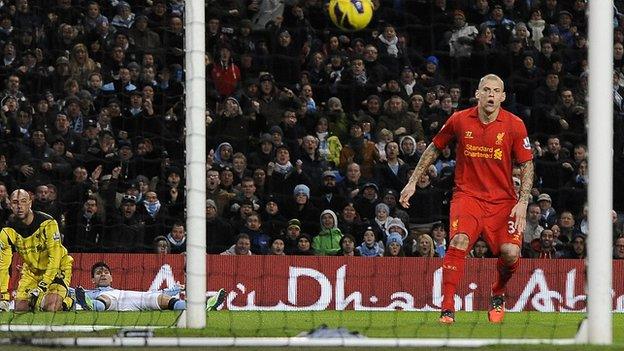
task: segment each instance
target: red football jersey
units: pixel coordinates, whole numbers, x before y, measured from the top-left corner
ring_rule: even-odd
[[[507,200],[516,199],[512,178],[513,161],[520,163],[532,160],[532,150],[524,123],[520,118],[501,108],[496,120],[488,124],[484,124],[479,120],[477,106],[454,113],[449,119],[433,140],[434,145],[441,150],[452,140],[456,140],[455,196],[464,194],[490,202],[498,202]]]

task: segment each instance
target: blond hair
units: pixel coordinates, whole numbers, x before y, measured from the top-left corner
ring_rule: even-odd
[[[493,80],[497,81],[500,83],[503,90],[504,92],[504,83],[503,81],[498,75],[494,74],[487,74],[480,79],[478,87],[480,89],[483,85],[486,82],[484,81]]]

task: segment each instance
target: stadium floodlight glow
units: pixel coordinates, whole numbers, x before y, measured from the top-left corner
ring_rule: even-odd
[[[185,2],[185,46],[186,92],[185,96],[186,116],[186,125],[185,129],[186,137],[186,168],[187,236],[186,289],[187,311],[186,315],[188,328],[204,328],[206,324],[205,302],[206,298],[206,235],[205,210],[206,193],[205,110],[206,75],[205,58],[205,6],[203,1],[194,0]]]
[[[588,33],[588,61],[589,65],[588,108],[589,125],[588,130],[588,168],[592,178],[588,185],[589,229],[587,244],[587,254],[588,258],[587,277],[588,342],[592,344],[612,344],[612,299],[611,295],[612,279],[612,233],[611,214],[613,199],[613,67],[613,1],[594,0],[589,2]]]

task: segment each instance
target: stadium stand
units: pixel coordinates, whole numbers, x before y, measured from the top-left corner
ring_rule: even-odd
[[[450,147],[420,181],[411,207],[405,212],[396,200],[428,142],[454,111],[471,106],[478,79],[487,72],[500,75],[507,85],[506,108],[524,119],[531,137],[536,167],[534,201],[541,209],[538,225],[553,232],[557,257],[578,257],[573,242],[588,235],[584,210],[587,183],[586,134],[587,49],[584,1],[442,1],[373,0],[378,9],[366,31],[344,34],[331,25],[321,0],[293,1],[266,8],[274,2],[251,0],[206,0],[207,127],[207,189],[208,253],[249,253],[271,253],[271,244],[281,237],[288,254],[310,255],[310,247],[299,247],[299,236],[320,252],[335,253],[341,246],[331,247],[345,234],[359,247],[369,226],[381,246],[400,227],[404,254],[419,256],[421,251],[409,245],[422,241],[443,255],[444,237],[431,235],[435,223],[448,224],[449,195],[453,186],[454,152]],[[34,208],[58,219],[69,252],[153,252],[155,243],[174,253],[184,252],[184,64],[183,1],[143,1],[15,0],[0,4],[0,81],[0,221],[9,219],[7,194],[21,186],[34,193]],[[624,75],[621,71],[624,17],[617,15],[615,40],[614,113],[615,173],[624,170]],[[624,188],[615,182],[614,235],[623,235]],[[538,236],[524,248],[533,255],[544,246]],[[381,220],[376,211],[381,203],[387,204],[387,218]],[[426,232],[435,240],[417,240]],[[333,225],[323,221],[332,216]]]

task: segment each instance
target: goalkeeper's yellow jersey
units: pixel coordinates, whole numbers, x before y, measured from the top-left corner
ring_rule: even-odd
[[[49,285],[55,278],[60,271],[62,262],[66,264],[68,260],[72,260],[67,250],[62,244],[58,223],[50,215],[33,210],[34,218],[31,224],[27,226],[19,222],[12,221],[0,231],[0,299],[8,300],[9,268],[12,260],[13,252],[18,252],[23,260],[22,270],[28,270],[35,276],[41,276],[41,281]]]

